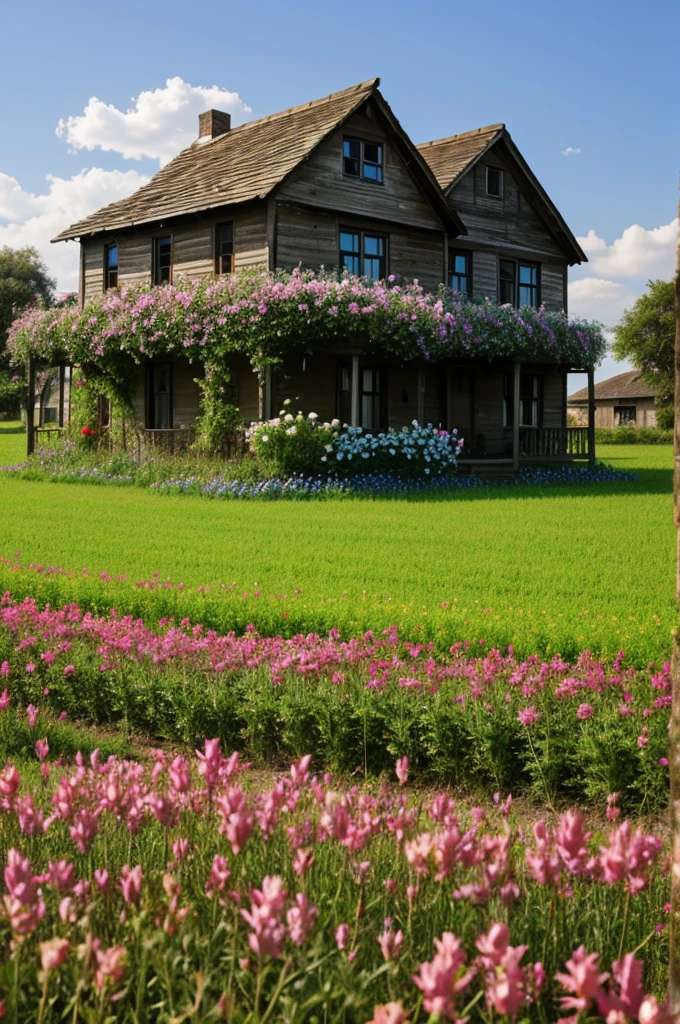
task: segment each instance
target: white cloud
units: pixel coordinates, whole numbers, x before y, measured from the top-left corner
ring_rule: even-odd
[[[567,148],[561,151],[561,155],[567,156],[580,154],[582,149],[569,146]]]
[[[568,286],[569,314],[596,320],[609,326],[614,325],[620,318],[626,307],[632,304],[637,296],[625,284],[602,278],[588,277],[574,281],[570,281]]]
[[[68,179],[48,175],[46,179],[49,185],[47,192],[36,194],[24,191],[16,179],[0,172],[0,247],[7,246],[18,248],[31,245],[37,249],[52,275],[56,277],[59,291],[76,291],[78,286],[78,245],[74,242],[51,244],[50,239],[71,224],[103,206],[129,195],[149,179],[135,170],[122,171],[118,170],[106,171],[98,167],[81,171]]]
[[[94,97],[90,98],[82,114],[70,116],[60,121],[56,130],[59,137],[65,140],[73,151],[98,149],[120,153],[126,159],[153,158],[164,164],[197,138],[197,114],[212,108],[230,112],[235,121],[251,109],[242,100],[238,94],[218,87],[193,86],[179,77],[168,78],[164,87],[140,92],[125,112]]]
[[[637,277],[641,278],[658,277],[670,279],[674,273],[678,240],[678,217],[668,224],[652,229],[646,229],[636,224],[625,229],[619,238],[609,244],[591,229],[585,237],[578,238],[579,243],[588,257],[590,267],[594,273],[603,277]]]

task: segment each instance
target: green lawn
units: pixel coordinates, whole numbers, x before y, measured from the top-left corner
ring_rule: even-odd
[[[108,586],[105,599],[130,610],[145,611],[134,582],[158,572],[188,586],[237,583],[235,591],[211,590],[208,594],[182,593],[183,607],[220,628],[252,622],[263,628],[325,629],[336,623],[348,631],[383,628],[392,622],[424,629],[423,635],[448,643],[456,639],[486,639],[487,645],[513,642],[525,653],[535,650],[570,653],[585,647],[611,655],[622,646],[640,663],[669,654],[674,613],[674,534],[672,518],[672,451],[664,446],[612,446],[599,452],[608,463],[640,473],[639,483],[547,488],[541,491],[510,488],[426,499],[354,500],[319,502],[227,502],[187,496],[164,496],[133,488],[33,482],[0,476],[0,554],[75,570],[129,575],[127,583]],[[53,597],[80,596],[85,586],[91,600],[95,582],[63,581],[40,593]],[[21,435],[0,433],[0,465],[19,458]],[[16,588],[20,581],[3,570],[0,583]],[[242,598],[256,588],[263,596]]]
[[[23,425],[19,422],[12,421],[6,422],[0,421],[0,465],[12,465],[20,463],[26,458],[26,437]]]

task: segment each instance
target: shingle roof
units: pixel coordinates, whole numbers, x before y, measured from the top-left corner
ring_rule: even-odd
[[[587,262],[587,258],[570,229],[515,145],[505,125],[499,123],[460,134],[418,145],[417,149],[430,165],[443,191],[448,195],[464,174],[496,143],[502,143],[504,155],[509,161],[515,175],[524,186],[524,191],[528,194],[537,210],[569,255],[570,265]]]
[[[442,189],[447,190],[488,147],[495,142],[505,128],[504,124],[500,123],[418,145],[417,148],[431,167]]]
[[[54,242],[174,217],[265,197],[312,152],[317,145],[349,116],[369,97],[373,95],[408,149],[413,172],[420,175],[424,187],[447,224],[454,224],[454,233],[465,232],[464,226],[441,192],[432,172],[403,131],[377,90],[380,80],[375,78],[323,98],[239,126],[213,139],[195,142],[166,165],[145,185],[129,197],[105,207],[69,227],[54,238]]]
[[[655,398],[653,391],[643,379],[637,369],[620,374],[601,382],[595,383],[595,400],[611,399],[646,398]],[[568,397],[568,403],[588,401],[588,389],[584,388]]]

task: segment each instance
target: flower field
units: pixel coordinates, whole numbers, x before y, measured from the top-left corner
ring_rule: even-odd
[[[0,477],[0,1016],[15,1024],[208,1021],[370,1024],[501,1024],[671,1024],[664,1002],[668,965],[669,836],[666,819],[671,630],[673,619],[673,539],[668,448],[640,446],[603,450],[607,462],[636,479],[563,484],[559,481],[323,502],[220,502],[197,494]],[[15,434],[0,434],[0,461],[8,461]]]
[[[584,653],[574,665],[557,656],[549,661],[456,642],[445,659],[433,656],[433,645],[401,640],[397,626],[345,642],[334,629],[328,636],[262,637],[251,627],[243,636],[217,634],[187,620],[153,630],[129,616],[92,616],[73,604],[42,611],[31,598],[16,602],[7,592],[0,603],[0,682],[25,707],[45,706],[54,714],[105,724],[123,724],[134,731],[193,746],[212,736],[263,765],[312,754],[316,765],[346,773],[376,774],[387,769],[397,756],[408,756],[421,779],[457,784],[469,791],[531,792],[550,806],[559,799],[601,800],[617,790],[626,810],[661,811],[667,802],[667,737],[671,684],[668,662],[654,671],[627,667],[623,651],[609,666]]]
[[[373,788],[344,785],[328,775],[311,775],[307,756],[269,784],[255,783],[237,754],[225,757],[217,740],[207,741],[193,758],[156,751],[146,764],[93,754],[65,773],[50,762],[47,742],[36,741],[39,773],[8,766],[0,775],[0,834],[5,855],[0,941],[10,954],[0,972],[1,1005],[11,1020],[176,1020],[397,1022],[424,1020],[555,1020],[560,1007],[569,1017],[665,1024],[670,1020],[660,1005],[667,948],[664,921],[668,888],[663,838],[620,819],[615,797],[606,806],[609,822],[592,829],[579,811],[566,811],[553,821],[518,822],[509,796],[478,806],[456,802],[448,791],[411,791],[407,758],[396,761],[397,786],[387,781]],[[40,710],[31,708],[36,736],[40,733]],[[4,697],[1,722],[14,714]]]

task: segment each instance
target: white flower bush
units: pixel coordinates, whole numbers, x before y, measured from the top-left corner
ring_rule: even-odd
[[[455,469],[456,461],[464,442],[458,438],[456,430],[449,432],[437,429],[430,424],[422,426],[415,419],[410,426],[378,432],[340,424],[338,419],[322,423],[317,413],[311,411],[306,417],[301,411],[295,416],[283,409],[279,416],[264,422],[251,424],[247,434],[251,452],[268,475],[314,475],[331,471],[346,476],[364,473],[389,473],[400,476],[413,477],[439,476]]]

